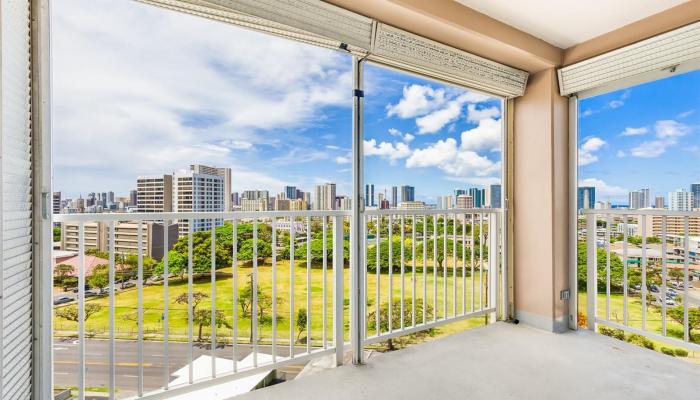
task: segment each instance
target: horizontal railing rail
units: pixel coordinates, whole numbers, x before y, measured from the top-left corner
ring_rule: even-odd
[[[240,211],[218,212],[148,212],[118,213],[103,213],[57,214],[53,214],[53,222],[59,223],[64,222],[87,222],[110,221],[141,221],[164,220],[210,219],[224,219],[229,220],[238,219],[269,218],[276,217],[280,218],[299,217],[321,217],[350,216],[350,211],[342,210],[307,210],[305,211]]]
[[[700,350],[700,339],[691,336],[691,320],[690,313],[693,307],[689,296],[690,276],[690,226],[691,218],[700,218],[700,211],[688,211],[613,209],[609,210],[581,210],[585,219],[587,323],[588,329],[593,330],[602,325],[698,351]],[[682,285],[677,275],[676,289],[669,287],[671,265],[682,265]],[[630,226],[639,231],[639,251],[632,253],[630,247]],[[622,291],[621,307],[614,305],[613,286]],[[669,239],[681,239],[681,247],[675,248],[676,252],[669,252]],[[621,249],[613,250],[613,234],[622,235]],[[630,297],[639,297],[639,305],[634,305],[635,314],[639,311],[639,317],[632,315]],[[615,260],[619,260],[623,271],[614,271]],[[669,219],[673,219],[675,233],[669,233]],[[621,232],[613,232],[613,223],[621,224]],[[604,290],[603,307],[599,305],[599,293]],[[652,247],[649,241],[652,236],[660,249]],[[604,269],[598,266],[600,258],[604,258]],[[653,248],[655,256],[649,257]],[[652,226],[652,232],[648,232],[648,226]],[[605,274],[601,282],[600,273]],[[677,259],[672,264],[670,258]]]

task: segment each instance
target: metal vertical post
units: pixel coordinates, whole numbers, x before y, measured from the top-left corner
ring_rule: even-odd
[[[488,286],[488,306],[496,311],[490,314],[490,320],[492,323],[497,321],[498,312],[497,311],[498,276],[498,221],[496,212],[489,214],[488,239],[489,239],[488,252],[488,275],[489,281]]]
[[[364,302],[363,263],[362,254],[363,240],[361,236],[363,231],[363,217],[364,205],[362,197],[363,167],[363,75],[363,60],[353,55],[353,105],[352,140],[352,178],[353,184],[352,195],[351,246],[351,280],[350,302],[351,306],[351,341],[353,352],[353,364],[363,364],[363,331],[364,313],[363,306]]]
[[[344,360],[344,348],[343,350],[344,339],[344,274],[343,225],[344,216],[333,216],[333,257],[332,261],[333,273],[333,321],[334,325],[333,336],[334,344],[336,352],[336,365],[341,366]]]
[[[596,214],[586,214],[586,221],[587,255],[587,311],[588,329],[595,331],[597,294],[597,271],[596,226]]]

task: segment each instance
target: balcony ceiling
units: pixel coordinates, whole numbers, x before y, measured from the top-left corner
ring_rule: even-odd
[[[460,3],[500,21],[532,35],[560,48],[564,49],[627,25],[686,2],[688,0],[590,0],[586,1],[574,0],[518,0],[517,5],[511,0],[456,0]]]

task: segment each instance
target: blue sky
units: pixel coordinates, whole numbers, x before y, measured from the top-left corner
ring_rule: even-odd
[[[64,197],[111,190],[122,196],[135,186],[136,176],[172,172],[194,163],[232,167],[233,190],[268,189],[277,194],[287,183],[311,192],[315,184],[331,181],[338,183],[340,193],[350,192],[351,94],[351,63],[348,54],[289,41],[195,17],[171,12],[139,3],[102,0],[60,0],[53,3],[53,78],[54,188],[64,192]],[[449,194],[457,187],[471,187],[500,182],[500,100],[370,64],[366,66],[365,127],[366,181],[375,184],[377,193],[393,185],[414,184],[418,199],[433,201],[437,195]]]
[[[700,70],[689,73],[676,75],[668,78],[582,100],[579,107],[579,185],[596,186],[596,200],[609,200],[615,203],[627,204],[627,191],[650,187],[653,196],[664,195],[679,188],[689,189],[690,183],[700,182]]]

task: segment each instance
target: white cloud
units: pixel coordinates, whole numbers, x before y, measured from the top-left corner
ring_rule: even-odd
[[[479,121],[486,119],[497,119],[500,115],[500,109],[494,106],[487,108],[477,109],[475,104],[470,104],[467,108],[468,112],[467,121],[474,123],[479,123]]]
[[[661,139],[668,138],[675,138],[684,136],[690,132],[690,128],[686,125],[673,120],[661,120],[656,122],[655,127],[655,131],[657,138]]]
[[[387,116],[391,117],[395,115],[401,118],[411,118],[429,113],[444,104],[446,100],[444,89],[434,89],[427,85],[412,84],[403,88],[403,96],[397,104],[391,104],[387,105]]]
[[[613,100],[608,103],[608,107],[613,108],[613,109],[618,108],[624,105],[624,102],[620,100]]]
[[[579,186],[591,186],[596,188],[596,197],[601,199],[608,197],[623,197],[628,195],[628,189],[618,186],[610,185],[602,180],[595,178],[587,178],[585,179],[579,180]]]
[[[644,127],[635,128],[633,127],[626,127],[624,131],[621,134],[621,136],[636,136],[643,135],[649,132],[648,128]]]
[[[654,158],[664,154],[667,148],[677,144],[677,139],[686,135],[691,131],[691,127],[673,120],[661,120],[656,122],[654,127],[656,140],[642,142],[629,151],[634,156],[644,158]]]
[[[695,110],[693,109],[683,112],[679,113],[676,117],[678,119],[682,119],[694,114]]]
[[[335,158],[335,162],[338,164],[350,164],[351,162],[351,161],[350,157],[344,156],[338,156]]]
[[[428,134],[437,132],[449,123],[455,120],[460,116],[461,110],[461,105],[457,100],[448,102],[446,107],[419,118],[415,121],[419,129],[418,134]]]
[[[580,113],[580,117],[583,118],[590,116],[598,112],[589,108]]]
[[[603,139],[594,136],[585,140],[585,142],[579,147],[578,154],[578,165],[583,166],[591,164],[598,161],[598,157],[595,153],[603,147],[606,143]]]
[[[488,118],[479,121],[478,126],[472,129],[462,132],[461,137],[461,149],[466,150],[479,152],[486,151],[500,151],[502,130],[501,120],[497,120]]]
[[[264,169],[254,176],[245,169],[246,160],[233,156],[232,150],[245,150],[261,144],[269,144],[275,140],[261,131],[302,128],[320,119],[319,111],[328,106],[347,106],[351,75],[348,58],[337,53],[134,2],[112,2],[104,0],[66,0],[52,8],[53,84],[53,117],[55,185],[70,194],[93,189],[108,189],[123,193],[134,186],[137,175],[169,172],[196,162],[233,167],[235,185],[251,177],[258,182],[278,182],[273,178],[264,178]]]
[[[626,157],[626,153],[622,150],[618,150],[616,154],[618,158],[622,158]]]
[[[381,142],[378,145],[376,139],[364,140],[363,152],[365,156],[378,156],[389,161],[393,165],[397,160],[411,156],[411,150],[407,144],[399,142],[393,144],[389,142]]]
[[[404,135],[403,140],[407,143],[409,143],[415,139],[415,136],[409,133],[408,133]]]
[[[399,130],[394,128],[389,128],[388,133],[392,136],[397,137],[404,141],[404,142],[408,143],[415,139],[415,136],[409,133],[405,133],[405,134]]]

